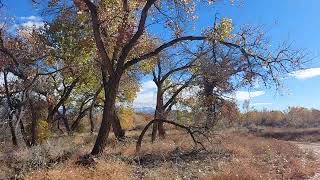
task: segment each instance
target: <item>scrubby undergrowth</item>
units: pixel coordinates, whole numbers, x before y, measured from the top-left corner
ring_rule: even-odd
[[[303,152],[296,146],[288,142],[279,140],[268,139],[238,132],[230,132],[210,137],[210,141],[205,141],[206,150],[198,149],[194,149],[192,142],[189,136],[182,131],[172,130],[168,133],[166,140],[159,141],[151,145],[149,137],[145,139],[140,154],[135,154],[135,144],[138,132],[132,131],[128,133],[129,138],[124,142],[117,142],[114,140],[110,140],[105,152],[98,158],[95,166],[87,167],[76,165],[77,158],[90,150],[94,138],[88,134],[79,134],[69,137],[54,138],[43,144],[30,149],[23,148],[19,149],[14,149],[7,147],[3,147],[0,158],[0,179],[11,177],[20,177],[26,179],[90,179],[193,179],[274,179],[306,178],[313,175],[316,170],[317,165],[311,152]]]

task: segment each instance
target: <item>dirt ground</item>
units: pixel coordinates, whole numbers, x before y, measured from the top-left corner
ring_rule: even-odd
[[[319,180],[320,178],[320,143],[316,143],[302,142],[292,142],[302,149],[306,151],[312,151],[318,160],[318,164],[319,164],[317,172],[312,178],[309,179],[314,180]]]

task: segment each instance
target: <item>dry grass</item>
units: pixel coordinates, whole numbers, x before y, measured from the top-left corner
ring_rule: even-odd
[[[243,135],[235,136],[234,134],[225,137],[224,146],[231,151],[234,157],[230,163],[227,164],[222,168],[224,172],[214,178],[220,179],[217,177],[224,177],[227,179],[297,179],[305,178],[313,175],[316,170],[316,165],[315,160],[309,152],[304,152],[294,145],[284,141],[263,138],[250,135]]]
[[[80,166],[75,165],[74,161],[69,161],[53,169],[37,171],[29,173],[25,177],[25,179],[37,179],[64,180],[68,180],[75,179],[79,180],[94,179],[120,179],[122,180],[131,179],[132,175],[132,169],[127,163],[120,161],[109,161],[99,160],[94,168],[88,168]]]
[[[24,149],[15,150],[13,154],[8,153],[10,148],[0,156],[0,178],[13,177],[15,173],[21,177],[27,179],[67,179],[141,179],[270,179],[278,179],[303,178],[308,176],[312,176],[315,171],[316,166],[312,155],[303,152],[296,146],[288,142],[263,138],[236,132],[223,133],[221,136],[211,137],[211,142],[205,141],[206,151],[194,151],[192,142],[189,136],[184,132],[172,129],[167,135],[168,139],[151,144],[148,136],[143,143],[140,155],[135,155],[135,144],[138,131],[127,132],[127,135],[132,137],[125,142],[120,143],[110,138],[106,151],[97,160],[96,166],[88,168],[74,164],[78,156],[90,151],[94,138],[88,135],[77,135],[70,137],[56,138],[50,141],[49,145],[43,145],[31,150],[22,148]],[[41,162],[37,167],[31,166],[27,169],[24,165],[31,161]],[[12,170],[13,164],[18,164],[23,167],[19,170]],[[66,154],[72,154],[62,161],[52,161],[64,156]],[[36,157],[45,157],[39,161]],[[220,139],[223,143],[217,143]],[[38,153],[38,156],[31,155]]]

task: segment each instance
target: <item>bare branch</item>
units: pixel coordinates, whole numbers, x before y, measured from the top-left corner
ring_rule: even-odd
[[[140,151],[143,138],[146,132],[151,125],[155,123],[166,123],[171,124],[186,130],[188,132],[192,139],[196,147],[199,144],[202,148],[206,150],[206,149],[202,142],[201,142],[196,139],[194,134],[200,132],[197,130],[193,130],[189,127],[185,126],[175,122],[163,119],[155,119],[151,121],[145,126],[145,127],[142,131],[138,139],[136,146],[136,153],[139,153]],[[203,135],[205,134],[201,133],[199,133]]]

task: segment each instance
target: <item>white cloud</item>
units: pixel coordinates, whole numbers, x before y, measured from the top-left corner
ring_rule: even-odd
[[[146,107],[155,107],[156,101],[156,87],[155,83],[151,80],[150,80],[143,83],[141,89],[133,103],[133,106],[137,108]]]
[[[8,82],[13,81],[15,81],[19,78],[10,72],[7,74],[7,78]],[[4,85],[4,78],[3,73],[1,73],[0,78],[0,86]]]
[[[190,98],[198,95],[198,94],[201,90],[199,86],[191,86],[193,87],[188,87],[181,91],[180,95],[182,96],[180,97],[186,98]]]
[[[236,91],[235,95],[234,96],[235,99],[239,101],[249,100],[249,99],[260,96],[264,95],[266,93],[263,91],[255,91],[251,92],[243,91]]]
[[[4,22],[0,22],[0,29],[5,27],[5,23]]]
[[[259,103],[253,103],[250,105],[255,106],[261,106],[268,105],[272,105],[272,103],[267,103],[261,102]]]
[[[311,68],[307,69],[295,71],[289,74],[291,76],[295,77],[297,79],[305,79],[314,78],[312,77],[320,76],[320,68]]]
[[[20,17],[18,23],[13,25],[12,28],[14,30],[16,30],[18,28],[28,31],[29,31],[33,29],[38,29],[44,27],[44,23],[42,18],[38,16],[28,16],[24,17]]]
[[[33,16],[27,16],[21,17],[19,18],[23,21],[42,21],[42,18],[38,16],[35,16],[31,15]]]
[[[142,84],[141,92],[143,92],[151,90],[156,90],[157,87],[156,87],[155,83],[151,80],[147,81]]]
[[[38,22],[32,21],[28,21],[26,22],[21,24],[20,26],[22,26],[24,28],[33,28],[38,29],[44,27],[44,22]]]

